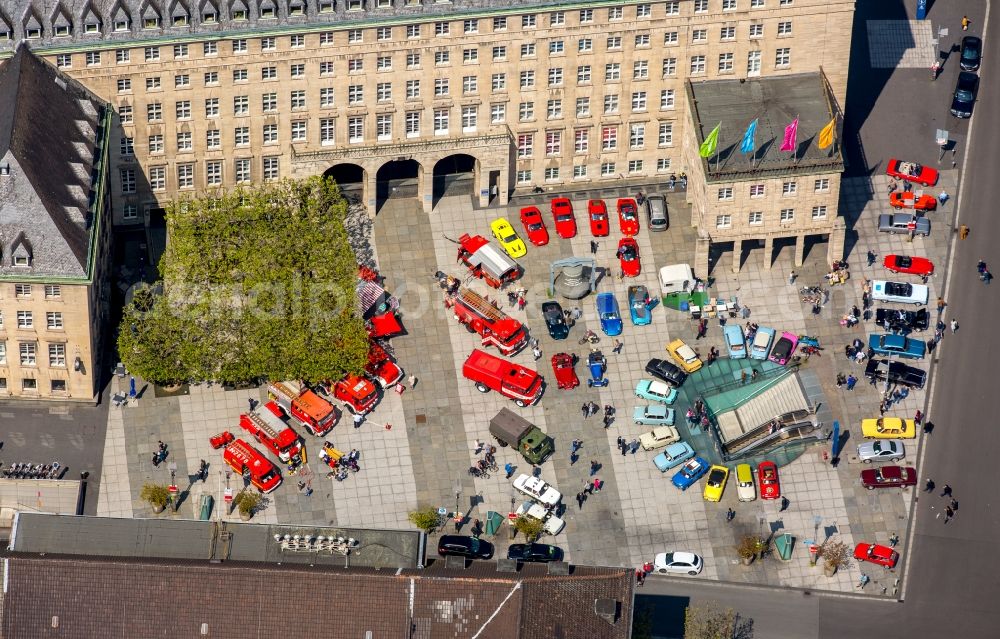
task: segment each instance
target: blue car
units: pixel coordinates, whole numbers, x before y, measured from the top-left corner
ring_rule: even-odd
[[[682,441],[667,446],[664,451],[654,457],[653,462],[657,469],[663,472],[667,471],[686,461],[694,456],[694,452],[690,445]]]
[[[633,421],[639,425],[673,425],[675,421],[675,410],[664,405],[665,404],[655,404],[635,407],[633,413]]]
[[[775,330],[768,327],[761,326],[758,329],[750,346],[750,358],[760,360],[767,360],[775,334]]]
[[[678,488],[684,491],[698,481],[709,469],[709,463],[701,457],[696,457],[686,463],[672,478],[672,483]]]
[[[872,354],[885,356],[896,355],[901,358],[920,359],[925,356],[927,346],[924,341],[909,338],[901,335],[887,334],[874,334],[869,337],[868,345]]]
[[[746,345],[742,329],[739,325],[731,324],[727,324],[724,328],[725,341],[727,350],[731,359],[742,359],[747,357]]]
[[[634,325],[639,326],[651,324],[651,305],[648,290],[645,286],[640,285],[628,286],[627,294],[631,321]]]
[[[666,404],[673,404],[676,400],[678,393],[677,389],[668,385],[664,382],[653,380],[640,380],[635,390],[636,397]]]
[[[602,331],[607,335],[612,337],[620,335],[623,329],[623,324],[616,299],[613,293],[606,292],[598,294],[596,301],[596,305]]]

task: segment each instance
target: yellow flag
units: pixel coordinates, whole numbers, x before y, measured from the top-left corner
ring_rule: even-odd
[[[834,133],[835,131],[836,117],[830,121],[830,123],[821,130],[819,134],[818,147],[822,149],[828,148],[833,143]]]
[[[709,134],[705,139],[700,147],[699,153],[702,158],[707,158],[713,154],[717,147],[719,134],[721,126],[721,121]]]

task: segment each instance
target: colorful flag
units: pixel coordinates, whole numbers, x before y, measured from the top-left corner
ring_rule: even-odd
[[[836,117],[830,121],[830,123],[821,130],[819,134],[818,147],[821,149],[827,149],[833,142],[833,140],[835,131]]]
[[[797,129],[798,125],[798,118],[796,117],[790,125],[786,126],[784,133],[783,141],[780,148],[780,151],[791,152],[796,150]]]
[[[755,149],[755,132],[759,121],[756,119],[750,123],[743,137],[740,149],[743,154],[752,153]]]
[[[715,151],[718,144],[718,137],[721,126],[721,121],[708,135],[700,147],[700,151],[699,153],[702,158],[709,158]]]

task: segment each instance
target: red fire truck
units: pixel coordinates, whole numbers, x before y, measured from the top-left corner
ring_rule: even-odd
[[[537,372],[487,353],[476,348],[463,365],[463,376],[475,382],[476,389],[484,393],[494,390],[506,397],[513,399],[516,405],[522,407],[536,403],[541,396],[543,388],[543,379]]]
[[[276,489],[282,482],[280,471],[267,459],[265,455],[242,439],[237,439],[227,445],[223,452],[224,460],[235,472],[248,477],[252,485],[264,493],[268,493]]]
[[[470,330],[479,334],[482,338],[482,345],[486,347],[493,345],[504,355],[510,356],[522,349],[527,344],[527,334],[523,326],[519,321],[508,316],[498,308],[474,291],[464,288],[454,297],[445,297],[445,306],[453,309],[456,319]]]
[[[369,378],[377,382],[383,389],[391,387],[402,380],[404,373],[403,371],[380,345],[376,343],[372,343],[370,347],[368,363],[366,366],[365,371]]]
[[[346,408],[354,414],[364,414],[371,410],[378,400],[378,391],[375,385],[368,379],[352,374],[337,382],[333,389],[333,397],[345,403]]]
[[[492,287],[499,288],[505,284],[514,281],[521,276],[521,268],[517,263],[482,236],[463,234],[459,239],[458,260],[465,264],[469,269],[471,274],[478,278],[483,279]]]
[[[281,419],[282,410],[277,403],[270,401],[263,405],[259,405],[254,411],[240,415],[240,426],[274,454],[283,462],[291,466],[296,466],[302,462],[302,448],[299,436]]]
[[[338,418],[337,412],[332,405],[305,386],[293,381],[271,382],[268,387],[269,396],[275,399],[284,412],[301,424],[314,436],[324,436],[335,426]]]

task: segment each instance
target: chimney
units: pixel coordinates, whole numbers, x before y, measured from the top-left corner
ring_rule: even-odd
[[[619,609],[618,602],[612,599],[596,599],[594,605],[595,613],[611,625],[615,625],[617,622]]]

